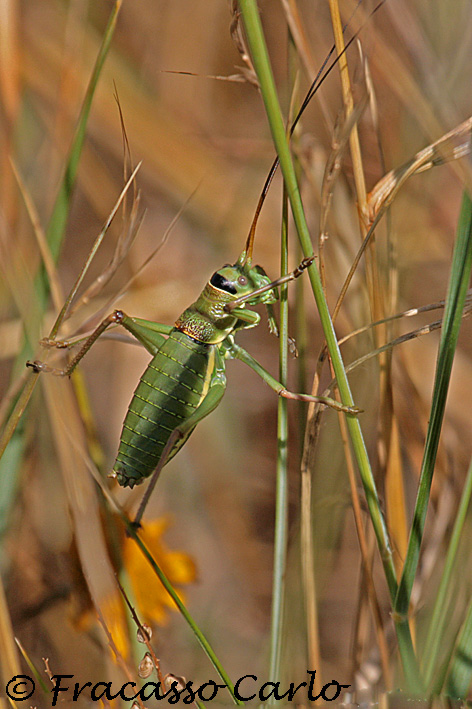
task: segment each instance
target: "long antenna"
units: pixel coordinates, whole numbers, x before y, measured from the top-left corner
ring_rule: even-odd
[[[381,0],[371,12],[365,22],[347,43],[342,51],[326,69],[325,68],[330,58],[335,51],[335,45],[333,45],[320,68],[308,91],[298,112],[290,128],[289,137],[292,137],[295,129],[302,115],[312,98],[333,69],[336,65],[340,58],[357,38],[366,25],[374,15],[387,0]],[[245,246],[243,265],[251,263],[257,222],[270,186],[279,165],[279,159],[276,155],[265,182],[260,196],[258,202]],[[350,19],[343,28],[344,33],[362,0],[358,0],[356,7],[353,12]]]

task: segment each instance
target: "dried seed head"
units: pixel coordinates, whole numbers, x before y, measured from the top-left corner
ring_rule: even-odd
[[[137,631],[137,640],[141,643],[145,643],[150,641],[152,636],[152,630],[150,626],[146,624],[142,624]]]
[[[151,656],[148,651],[144,656],[139,666],[138,671],[139,676],[144,679],[150,676],[154,669],[154,664]]]
[[[176,687],[179,692],[185,688],[187,682],[185,678],[180,676],[175,675],[171,673],[164,676],[164,684],[166,691],[172,687],[172,683],[176,682]]]

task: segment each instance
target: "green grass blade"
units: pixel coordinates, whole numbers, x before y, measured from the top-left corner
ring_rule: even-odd
[[[34,663],[33,659],[29,655],[24,648],[22,644],[19,639],[15,637],[15,641],[23,657],[31,672],[45,694],[50,694],[50,689],[44,679],[44,670],[39,670]]]
[[[280,673],[283,631],[283,608],[285,593],[285,576],[287,552],[288,500],[288,432],[287,400],[280,396],[278,401],[277,436],[276,493],[275,520],[274,559],[272,597],[271,630],[269,677],[270,681],[277,682],[280,678]],[[286,284],[280,287],[280,312],[279,335],[280,339],[279,358],[279,381],[285,384],[287,380],[288,350],[288,288]],[[281,259],[281,276],[288,272],[288,205],[285,193],[283,203]],[[270,703],[274,703],[275,699],[271,696]]]
[[[466,699],[472,680],[472,600],[468,608],[467,615],[459,634],[450,670],[446,680],[446,692],[449,696],[460,699]]]
[[[272,135],[276,148],[301,246],[305,256],[310,256],[313,250],[284,126],[257,7],[255,0],[240,0],[240,6],[253,61],[258,77]],[[370,515],[374,529],[392,602],[396,597],[397,585],[392,550],[361,428],[357,417],[347,416],[347,424],[365,492]],[[314,262],[308,269],[309,277],[336,377],[342,403],[350,407],[354,404],[334,329],[324,295],[318,270]],[[408,685],[411,691],[422,692],[422,685],[419,676],[408,623],[405,619],[400,619],[396,626],[399,648]]]
[[[407,616],[413,583],[416,573],[423,534],[436,458],[452,368],[467,290],[470,278],[472,263],[472,203],[468,194],[464,193],[455,244],[438,355],[431,410],[420,476],[419,486],[407,553],[395,603],[395,612],[401,616]]]
[[[426,688],[430,689],[435,678],[439,653],[444,636],[444,632],[449,615],[449,605],[446,600],[451,587],[451,577],[461,535],[472,495],[472,460],[471,460],[459,507],[453,529],[439,588],[436,597],[423,653],[424,663],[424,675]]]

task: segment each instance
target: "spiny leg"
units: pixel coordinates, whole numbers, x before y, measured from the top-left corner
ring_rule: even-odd
[[[302,401],[320,403],[351,415],[358,415],[363,410],[355,406],[346,406],[329,397],[320,397],[312,395],[295,393],[287,390],[283,384],[277,380],[245,350],[234,342],[228,347],[228,351],[231,356],[242,361],[250,367],[281,397]]]
[[[166,463],[168,458],[178,441],[188,435],[198,423],[215,409],[220,402],[225,390],[226,381],[224,376],[219,371],[213,381],[206,396],[192,414],[176,428],[172,432],[163,450],[158,464],[152,475],[146,491],[142,499],[135,518],[133,522],[133,527],[138,528],[141,526],[141,520],[157,481],[162,470]]]
[[[35,372],[45,372],[53,374],[57,376],[70,376],[77,365],[104,331],[111,325],[118,324],[119,320],[117,316],[118,310],[113,313],[103,320],[86,341],[65,369],[55,368],[51,367],[45,363],[35,360],[34,362],[28,361],[26,364],[27,367],[31,367]],[[58,346],[59,348],[67,347],[68,343],[64,342],[60,342]],[[48,346],[52,346],[52,341],[47,341]]]
[[[37,372],[45,372],[60,376],[69,376],[95,342],[109,326],[117,324],[121,325],[143,344],[148,351],[154,355],[161,346],[165,340],[161,333],[168,335],[173,327],[162,324],[129,317],[122,310],[116,310],[103,320],[88,338],[78,352],[65,369],[54,368],[41,361],[27,362],[26,366]],[[49,347],[66,348],[72,345],[66,341],[56,341],[45,339],[44,344]]]
[[[126,315],[123,311],[118,310],[111,314],[122,313],[122,320],[116,324],[120,324],[134,336],[151,354],[155,354],[165,340],[158,335],[169,335],[174,327],[161,323],[147,320]],[[47,348],[66,349],[72,348],[81,342],[84,342],[90,338],[86,337],[72,341],[51,339],[46,337],[39,342],[42,346]]]

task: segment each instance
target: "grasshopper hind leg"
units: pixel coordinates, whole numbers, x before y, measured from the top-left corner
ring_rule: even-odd
[[[101,322],[85,341],[79,351],[64,369],[56,368],[38,360],[26,362],[26,366],[32,369],[35,373],[44,372],[63,377],[70,376],[75,368],[96,341],[110,326],[121,325],[143,345],[153,356],[165,341],[164,335],[168,336],[172,329],[171,326],[130,317],[120,310],[116,310]],[[68,341],[53,340],[45,337],[40,343],[46,348],[69,349],[76,344]]]

